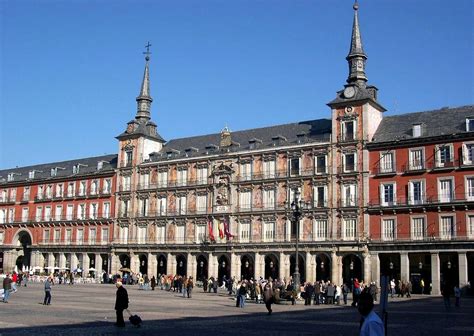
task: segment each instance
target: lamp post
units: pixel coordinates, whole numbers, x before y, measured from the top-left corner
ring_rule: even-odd
[[[294,199],[291,204],[291,208],[293,212],[293,220],[295,221],[296,231],[296,238],[295,242],[296,251],[295,266],[295,270],[293,276],[295,287],[296,292],[299,293],[300,289],[300,285],[299,260],[299,221],[302,214],[303,201],[300,198],[300,193],[297,187],[294,190]]]

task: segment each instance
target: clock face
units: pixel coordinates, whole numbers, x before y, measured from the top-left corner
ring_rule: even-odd
[[[350,98],[354,97],[355,93],[355,88],[353,86],[349,86],[345,88],[343,93],[345,98]]]

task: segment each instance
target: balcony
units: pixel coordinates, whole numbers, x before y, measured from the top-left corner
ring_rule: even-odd
[[[377,164],[375,167],[375,174],[378,176],[387,176],[396,175],[397,173],[395,164]]]
[[[456,162],[453,160],[445,162],[436,161],[427,163],[427,168],[430,170],[452,170],[456,168]]]
[[[16,201],[6,198],[1,198],[0,200],[0,204],[5,205],[10,204],[14,204],[15,202]]]
[[[339,167],[338,168],[338,174],[354,174],[359,172],[355,170],[357,168],[355,164],[345,164],[347,165],[343,165]]]
[[[455,232],[447,235],[439,232],[435,232],[433,227],[428,227],[428,230],[418,235],[415,235],[409,232],[404,231],[402,232],[395,232],[393,236],[394,237],[372,236],[369,238],[371,242],[376,243],[391,243],[395,244],[400,243],[411,243],[409,242],[418,243],[422,242],[426,243],[445,242],[470,241],[474,240],[474,236],[471,236],[465,232]],[[408,222],[407,225],[409,227]]]
[[[402,166],[402,170],[404,174],[418,174],[422,173],[426,171],[425,163],[424,162],[414,161],[413,162],[409,162],[408,164]]]
[[[461,193],[455,193],[443,195],[425,196],[418,196],[398,197],[390,202],[385,202],[379,199],[373,199],[369,201],[368,206],[375,208],[407,207],[426,206],[454,205],[459,204],[463,204],[467,202],[474,202],[474,194],[472,195],[463,192]]]

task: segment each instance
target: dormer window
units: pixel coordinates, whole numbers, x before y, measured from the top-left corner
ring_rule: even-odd
[[[273,136],[272,139],[273,146],[279,145],[282,144],[282,143],[287,141],[287,137],[286,139],[285,137],[281,135],[276,135],[278,136]]]
[[[422,124],[413,124],[413,126],[412,133],[413,137],[420,137],[422,134]]]
[[[55,177],[57,174],[57,168],[51,168],[50,176],[53,177]]]
[[[210,144],[205,147],[207,153],[212,153],[216,151],[216,149],[217,151],[219,147],[218,146],[213,144]]]
[[[305,143],[306,135],[305,133],[300,133],[298,134],[297,135],[297,142],[299,143],[303,143],[304,141]]]
[[[466,131],[469,132],[473,132],[474,130],[474,117],[467,117],[466,120]]]
[[[103,168],[104,161],[99,161],[97,165],[97,170],[102,170]]]
[[[30,179],[34,179],[35,177],[35,171],[33,170],[34,171],[29,171],[28,178]]]
[[[249,148],[251,149],[255,149],[259,147],[259,145],[263,143],[262,140],[255,138],[253,138],[249,140]]]
[[[16,174],[12,173],[9,173],[7,177],[7,181],[11,182],[9,181],[14,181],[14,175]]]
[[[74,165],[73,168],[73,174],[75,174],[79,173],[79,165]]]

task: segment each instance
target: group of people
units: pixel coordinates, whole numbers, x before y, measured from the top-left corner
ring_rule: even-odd
[[[399,297],[405,297],[409,298],[411,297],[412,289],[412,283],[409,281],[400,280],[396,283],[394,278],[390,282],[390,293],[392,299],[396,294],[398,298]],[[424,283],[423,279],[421,279],[423,286],[421,287],[424,288]],[[423,293],[423,289],[422,288],[422,293]]]

